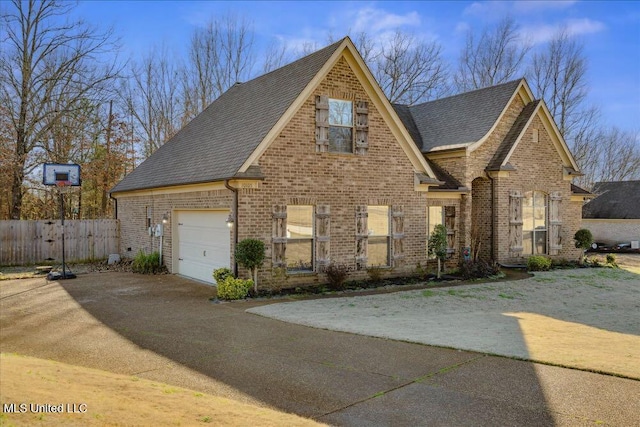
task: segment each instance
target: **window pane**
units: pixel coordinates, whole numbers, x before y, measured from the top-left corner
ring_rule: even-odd
[[[341,100],[329,99],[329,125],[353,126],[352,107],[352,101],[347,101]]]
[[[546,231],[536,231],[534,232],[535,244],[535,253],[538,254],[546,254],[546,247],[547,249],[546,240],[547,235]]]
[[[329,127],[329,151],[334,152],[339,152],[352,153],[352,128],[342,127]]]
[[[531,192],[527,192],[526,194],[525,192],[525,196],[523,199],[523,207],[528,207],[533,206],[533,193]]]
[[[390,234],[389,231],[390,224],[389,219],[389,206],[369,206],[368,209],[368,224],[367,222],[369,236],[387,236]]]
[[[369,237],[368,242],[368,262],[367,262],[369,266],[389,266],[389,252],[388,237],[378,236],[373,237]]]
[[[313,237],[313,206],[299,206],[287,206],[287,238],[298,238]]]
[[[534,205],[537,206],[545,206],[545,194],[541,192],[534,192]]]
[[[533,230],[534,228],[533,208],[529,207],[530,208],[523,208],[522,212],[523,224],[523,230]]]
[[[439,224],[443,224],[443,206],[429,206],[428,209],[428,226],[427,231],[429,236],[434,232],[435,226]]]
[[[533,232],[531,231],[523,231],[523,255],[531,255],[533,254],[532,249],[533,251]]]
[[[534,212],[535,226],[537,228],[545,228],[546,230],[546,210],[544,206],[540,207],[535,206],[533,214]]]
[[[300,240],[291,240],[287,241],[286,254],[287,269],[290,271],[310,271],[313,269],[312,258],[312,239],[302,239]]]

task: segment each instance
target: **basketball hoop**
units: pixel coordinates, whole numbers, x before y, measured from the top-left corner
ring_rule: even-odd
[[[58,187],[59,191],[65,193],[69,192],[72,186],[72,184],[70,181],[66,181],[62,180],[60,181],[56,181],[55,185]]]

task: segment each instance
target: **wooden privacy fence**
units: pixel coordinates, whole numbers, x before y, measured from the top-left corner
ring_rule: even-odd
[[[53,263],[60,263],[62,259],[62,228],[60,220],[5,220],[0,222],[0,265],[24,265],[44,262]],[[107,258],[109,254],[118,253],[120,230],[118,219],[101,219],[99,220],[65,220],[64,226],[65,246],[65,260],[69,262]]]

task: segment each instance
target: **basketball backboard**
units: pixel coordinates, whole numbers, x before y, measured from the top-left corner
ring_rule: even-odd
[[[57,185],[62,182],[71,186],[81,186],[80,173],[80,165],[76,164],[63,164],[45,163],[43,166],[43,184],[53,186]]]

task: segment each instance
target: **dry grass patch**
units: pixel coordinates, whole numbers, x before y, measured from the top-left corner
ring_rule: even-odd
[[[0,387],[0,425],[7,426],[59,425],[98,426],[145,425],[163,426],[201,425],[245,426],[249,425],[272,426],[316,426],[321,424],[298,416],[205,394],[182,388],[138,378],[29,357],[10,354],[0,354],[0,376],[2,380]],[[31,403],[36,404],[63,405],[63,413],[34,413],[28,410]],[[7,413],[5,405],[27,403],[26,413]]]

